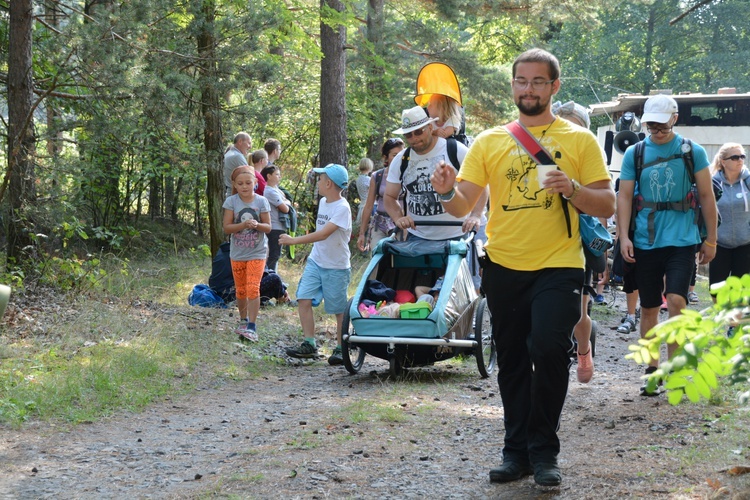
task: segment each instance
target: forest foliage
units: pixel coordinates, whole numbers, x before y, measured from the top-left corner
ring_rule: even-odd
[[[509,83],[512,59],[526,48],[543,47],[556,54],[562,65],[562,87],[557,99],[586,105],[606,101],[620,93],[648,93],[656,89],[711,93],[724,86],[750,92],[750,27],[750,3],[746,0],[705,1],[653,0],[575,2],[570,0],[425,0],[418,2],[374,0],[183,0],[0,0],[0,53],[9,55],[0,61],[0,156],[3,165],[0,204],[6,264],[2,281],[18,286],[52,280],[65,291],[99,276],[101,252],[111,251],[126,259],[125,244],[139,238],[139,218],[163,221],[198,234],[207,244],[198,251],[215,250],[221,233],[219,213],[223,197],[219,174],[222,153],[239,130],[249,132],[256,150],[271,136],[282,141],[282,186],[292,194],[303,218],[314,211],[309,171],[319,158],[338,158],[352,168],[366,155],[380,167],[379,146],[399,125],[401,111],[414,105],[416,75],[424,64],[436,61],[452,66],[461,85],[469,136],[515,118]],[[662,340],[684,339],[681,356],[656,375],[666,378],[671,402],[709,396],[718,377],[732,373],[736,381],[747,381],[747,334],[727,338],[721,328],[723,309],[747,317],[747,276],[720,294],[717,308],[669,322],[633,349],[634,360],[647,363]],[[324,64],[326,28],[344,51],[343,64]],[[343,95],[326,85],[343,80]],[[157,254],[163,247],[151,244],[149,251]],[[596,117],[596,126],[608,117]]]
[[[398,126],[401,110],[413,105],[416,75],[425,63],[438,60],[453,67],[461,84],[470,136],[515,117],[509,90],[509,65],[519,52],[533,46],[545,47],[560,57],[564,81],[558,98],[588,104],[608,100],[617,93],[669,88],[678,91],[709,92],[727,86],[749,91],[747,20],[750,2],[735,0],[708,4],[669,24],[690,6],[680,0],[619,2],[601,0],[591,3],[542,0],[343,1],[336,10],[329,1],[147,0],[22,0],[31,6],[32,32],[33,115],[26,121],[33,130],[35,141],[27,176],[33,181],[34,193],[24,193],[22,207],[8,206],[13,158],[8,113],[2,111],[2,161],[7,165],[2,192],[4,224],[45,238],[29,238],[37,252],[71,251],[55,233],[72,224],[90,238],[77,241],[93,248],[110,247],[142,217],[163,218],[188,225],[203,236],[211,232],[209,210],[222,202],[207,188],[212,166],[237,131],[248,131],[255,150],[270,136],[282,142],[283,185],[292,193],[302,212],[311,211],[312,190],[306,175],[321,153],[321,136],[341,125],[321,121],[321,24],[345,29],[345,162],[352,166],[368,155],[380,166],[379,146]],[[0,0],[0,52],[10,54],[9,36],[14,28],[9,0]],[[9,83],[9,59],[0,62],[0,80]],[[8,107],[8,84],[0,92],[0,110]],[[211,40],[210,46],[201,48],[201,40]]]

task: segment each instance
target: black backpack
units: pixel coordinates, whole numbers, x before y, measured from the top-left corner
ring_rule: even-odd
[[[452,165],[458,170],[460,170],[460,162],[457,155],[457,139],[454,137],[450,137],[446,139],[447,145],[447,155]],[[403,178],[404,173],[407,168],[410,157],[411,148],[407,147],[403,154],[400,169],[399,181]]]
[[[460,170],[460,162],[457,155],[457,139],[454,137],[450,137],[446,139],[447,155],[452,165],[458,170]],[[407,169],[410,158],[411,147],[407,147],[403,154],[400,169],[399,181],[401,181],[406,170]],[[400,198],[405,200],[405,190],[402,184],[402,189]],[[406,209],[404,204],[404,215]]]
[[[459,129],[452,137],[466,146],[470,146],[471,142],[473,141],[473,137],[466,136],[465,123],[465,114],[464,109],[465,108],[461,107],[461,124]]]
[[[230,242],[223,242],[220,246],[218,251],[212,262],[212,271],[209,280],[209,285],[211,289],[223,299],[225,303],[234,302],[236,292],[230,257]]]

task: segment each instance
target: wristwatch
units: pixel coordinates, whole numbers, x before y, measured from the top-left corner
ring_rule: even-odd
[[[574,199],[577,195],[582,187],[580,183],[576,180],[575,179],[571,179],[571,183],[573,188],[573,193],[568,197],[563,194],[563,198],[564,198],[569,201]]]

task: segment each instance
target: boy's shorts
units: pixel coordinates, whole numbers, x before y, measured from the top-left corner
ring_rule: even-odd
[[[351,276],[351,269],[329,269],[320,267],[309,258],[299,282],[296,294],[296,300],[312,300],[312,306],[317,307],[323,300],[325,312],[329,314],[341,314],[345,312],[348,304],[347,291]]]

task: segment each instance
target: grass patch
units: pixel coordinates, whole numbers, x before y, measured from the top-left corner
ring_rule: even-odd
[[[0,421],[16,426],[31,417],[43,420],[58,419],[72,423],[90,421],[119,409],[138,410],[163,395],[184,392],[206,376],[221,377],[228,375],[227,370],[221,360],[226,345],[215,340],[215,335],[204,335],[212,332],[185,329],[178,335],[161,321],[147,321],[134,331],[127,332],[116,324],[99,322],[97,313],[81,315],[84,323],[90,321],[91,328],[82,331],[68,330],[71,325],[58,325],[55,330],[62,333],[56,342],[34,339],[15,344],[13,348],[24,355],[0,360]],[[110,314],[110,321],[116,321],[120,314],[116,311]],[[228,373],[233,378],[241,378],[242,372]]]
[[[306,431],[297,434],[289,441],[286,444],[287,449],[308,450],[317,448],[321,446],[321,439],[319,435],[315,434],[311,431]]]
[[[188,392],[198,384],[214,384],[223,379],[242,380],[275,372],[280,364],[271,357],[261,355],[253,348],[240,348],[227,333],[237,314],[231,310],[195,308],[187,306],[187,295],[195,283],[207,282],[211,262],[198,253],[191,257],[167,258],[158,263],[148,260],[135,265],[116,259],[102,264],[110,268],[97,288],[44,297],[46,308],[39,312],[27,309],[23,312],[34,321],[31,329],[16,329],[0,337],[0,423],[17,428],[30,419],[71,423],[89,422],[123,409],[137,411],[166,395],[174,396]],[[263,345],[268,345],[273,339],[266,338]]]
[[[237,309],[209,309],[187,306],[187,297],[195,284],[207,283],[211,270],[211,259],[203,242],[189,234],[183,227],[166,228],[156,224],[134,232],[121,250],[100,255],[87,265],[94,267],[96,279],[76,280],[72,273],[58,279],[66,285],[44,290],[34,282],[29,286],[16,288],[11,301],[18,300],[17,313],[24,315],[24,325],[17,320],[0,337],[0,423],[17,427],[30,420],[59,421],[68,423],[89,422],[123,409],[136,411],[166,395],[175,396],[188,392],[196,386],[249,379],[280,372],[288,363],[274,354],[278,340],[301,337],[301,329],[296,309],[284,307],[264,308],[258,320],[259,343],[250,345],[239,345],[232,332],[237,320]],[[279,271],[294,296],[304,264],[282,258]],[[316,330],[328,332],[327,342],[321,342],[322,351],[329,349],[336,318],[317,307],[315,311]],[[354,291],[370,258],[355,254],[350,293]],[[45,308],[29,306],[43,301]]]
[[[341,409],[339,416],[341,421],[357,424],[372,422],[402,423],[409,421],[409,415],[404,412],[402,408],[393,403],[387,402],[364,401],[360,400],[353,403]]]
[[[748,452],[747,437],[750,433],[750,408],[737,406],[736,398],[738,393],[746,391],[748,387],[722,385],[712,399],[706,405],[706,413],[703,417],[697,432],[701,432],[702,439],[694,445],[680,449],[678,455],[682,463],[686,466],[704,463],[716,464],[716,470],[723,469],[728,469],[736,465],[745,465]]]
[[[246,473],[236,473],[231,475],[229,479],[231,481],[247,483],[253,484],[262,482],[265,477],[262,473],[250,474],[252,473]]]
[[[138,409],[170,390],[171,386],[167,381],[173,377],[174,366],[161,362],[160,358],[170,353],[158,350],[162,346],[154,342],[140,343],[127,346],[110,342],[106,342],[82,349],[72,357],[53,348],[38,352],[32,358],[5,360],[0,365],[0,378],[4,395],[0,402],[0,420],[17,426],[31,416],[43,419],[58,418],[74,423],[91,420],[120,408]]]

